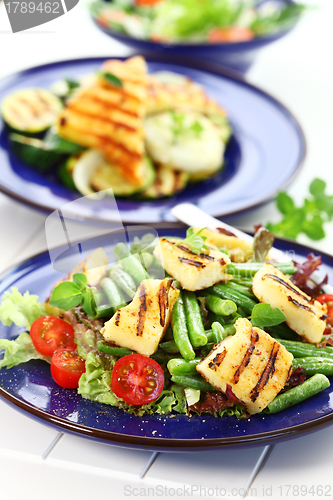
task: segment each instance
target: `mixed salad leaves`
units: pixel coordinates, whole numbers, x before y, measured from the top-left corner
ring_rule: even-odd
[[[0,339],[0,349],[4,350],[0,368],[10,368],[33,359],[42,359],[51,364],[51,376],[60,386],[77,391],[83,397],[97,402],[116,406],[135,415],[197,412],[242,418],[261,411],[274,413],[299,402],[330,386],[326,375],[333,375],[333,295],[321,293],[321,285],[311,283],[311,274],[320,265],[321,259],[312,255],[302,264],[290,262],[272,263],[255,261],[253,255],[266,255],[273,243],[273,239],[258,237],[242,258],[236,250],[237,238],[229,233],[210,231],[204,228],[190,228],[185,239],[160,238],[157,242],[151,234],[133,240],[131,248],[120,242],[113,249],[118,262],[108,267],[102,257],[97,273],[89,273],[83,265],[82,272],[75,272],[56,285],[49,299],[42,305],[36,295],[21,294],[15,287],[4,293],[0,307],[0,319],[5,326],[15,324],[25,329],[15,340]],[[263,372],[256,385],[258,394],[248,399],[242,376],[251,358],[251,366],[261,361]],[[231,361],[232,369],[228,364],[228,353],[236,348],[241,350],[250,341],[243,360],[238,364],[236,350]],[[274,279],[264,301],[258,276],[267,281],[274,272]],[[204,276],[206,265],[223,266],[224,279],[217,278],[212,271]],[[200,274],[196,279],[210,279],[206,286],[194,289],[193,269]],[[261,351],[256,361],[253,335],[257,336]],[[173,253],[177,256],[179,267],[171,266]],[[225,374],[219,372],[222,357],[226,365]],[[206,362],[215,377],[210,377],[205,367]],[[289,302],[295,308],[290,312],[284,304]],[[103,255],[103,249],[97,249],[98,255]]]
[[[305,7],[298,3],[288,3],[280,5],[273,1],[265,2],[233,0],[115,0],[106,2],[98,0],[91,3],[91,10],[98,23],[114,31],[126,34],[134,38],[144,39],[164,43],[220,43],[245,42],[257,37],[266,36],[288,28],[296,22],[304,11]]]

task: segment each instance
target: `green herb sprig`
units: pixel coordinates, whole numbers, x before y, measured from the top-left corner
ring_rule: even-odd
[[[123,82],[115,75],[109,72],[100,72],[99,75],[108,81],[108,83],[112,84],[114,86],[119,87],[123,87]]]
[[[191,251],[198,255],[202,252],[202,249],[209,250],[209,249],[204,243],[207,238],[208,237],[202,236],[200,236],[200,233],[206,228],[202,228],[195,233],[194,234],[194,230],[191,226],[187,231],[186,234],[186,238],[177,243],[176,246],[178,246],[185,243],[189,245]]]
[[[77,306],[81,303],[83,309],[90,317],[94,317],[96,313],[96,305],[93,292],[93,288],[87,285],[87,278],[85,274],[81,273],[77,273],[73,275],[73,281],[64,281],[54,288],[51,296],[50,303],[51,306],[59,308],[63,310],[68,310]]]
[[[297,238],[299,234],[303,233],[313,240],[322,240],[325,236],[324,224],[333,219],[333,196],[326,194],[326,184],[323,180],[316,178],[310,183],[309,191],[311,196],[304,200],[303,206],[297,207],[293,199],[285,192],[278,193],[276,200],[277,207],[283,215],[282,221],[275,223],[269,223],[265,226],[276,235],[293,239]]]
[[[285,321],[286,317],[278,308],[272,309],[269,304],[260,303],[255,305],[252,311],[251,316],[251,322],[254,327],[262,328],[268,327],[275,326]]]

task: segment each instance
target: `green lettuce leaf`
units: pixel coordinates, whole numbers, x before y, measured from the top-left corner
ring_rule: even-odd
[[[10,291],[5,292],[0,307],[0,321],[6,326],[10,326],[14,323],[16,326],[23,327],[30,329],[32,323],[38,318],[46,314],[42,305],[38,301],[38,295],[32,295],[27,291],[22,295],[16,287],[12,287]]]
[[[95,401],[115,406],[118,404],[118,399],[111,389],[111,371],[114,364],[113,360],[104,356],[91,351],[86,355],[86,371],[82,375],[79,381],[78,393],[83,397]]]
[[[50,362],[51,358],[46,356],[41,355],[35,348],[28,333],[24,332],[18,336],[16,340],[0,339],[0,350],[5,349],[4,358],[0,360],[0,369],[4,367],[8,369],[20,364],[28,361],[32,359],[41,359]]]

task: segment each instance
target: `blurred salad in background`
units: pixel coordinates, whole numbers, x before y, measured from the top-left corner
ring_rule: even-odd
[[[91,10],[94,17],[99,24],[111,30],[125,34],[131,37],[165,43],[227,43],[248,41],[258,37],[270,35],[288,28],[297,21],[305,9],[304,5],[289,1],[284,2],[271,0],[262,2],[251,0],[119,0],[108,1],[95,0],[91,5]]]

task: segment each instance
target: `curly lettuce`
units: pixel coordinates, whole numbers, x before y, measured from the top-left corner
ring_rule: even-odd
[[[41,355],[35,348],[28,333],[23,332],[14,340],[0,339],[0,350],[4,349],[5,350],[3,359],[0,359],[0,369],[4,367],[8,369],[28,361],[32,359],[41,359],[50,362],[51,358]]]
[[[37,295],[32,295],[27,291],[22,295],[16,287],[12,287],[11,290],[4,293],[2,301],[0,305],[0,321],[6,326],[11,326],[14,322],[15,326],[24,327],[29,330],[33,322],[38,318],[46,314],[43,307],[39,300]]]

